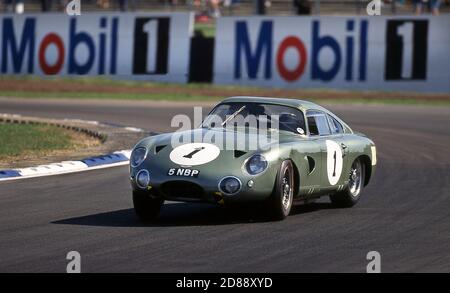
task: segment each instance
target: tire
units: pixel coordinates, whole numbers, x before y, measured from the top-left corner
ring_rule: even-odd
[[[289,214],[292,208],[294,185],[294,173],[293,166],[291,161],[285,160],[287,161],[283,161],[279,169],[276,177],[274,189],[269,202],[269,216],[274,220],[282,220],[286,218]]]
[[[335,207],[341,207],[345,208],[354,206],[359,200],[364,186],[364,178],[365,174],[364,165],[360,159],[356,159],[352,164],[349,176],[349,183],[343,191],[330,195],[330,199],[332,203]]]
[[[140,221],[147,222],[156,219],[159,214],[161,208],[164,201],[164,199],[158,198],[152,198],[149,194],[142,192],[137,191],[133,191],[133,203],[135,212],[137,216]]]

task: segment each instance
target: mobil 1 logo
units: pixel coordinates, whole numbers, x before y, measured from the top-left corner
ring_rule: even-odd
[[[170,17],[139,17],[135,19],[134,35],[133,74],[150,75],[167,74],[168,70],[169,33],[170,29]]]
[[[428,29],[428,20],[400,20],[388,20],[386,32],[386,48],[385,71],[385,80],[426,80],[427,63]]]

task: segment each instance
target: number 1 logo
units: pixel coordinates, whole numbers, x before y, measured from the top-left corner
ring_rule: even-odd
[[[166,17],[162,18],[146,17],[144,18],[136,18],[135,22],[134,35],[133,70],[133,74],[167,74],[168,70],[168,53],[169,41],[170,19]]]
[[[425,80],[427,71],[428,20],[390,20],[387,22],[386,35],[386,48],[385,71],[385,80]]]
[[[338,182],[341,176],[343,165],[343,155],[342,150],[338,143],[334,141],[330,140],[326,140],[327,154],[327,172],[328,180],[331,185],[336,185]]]

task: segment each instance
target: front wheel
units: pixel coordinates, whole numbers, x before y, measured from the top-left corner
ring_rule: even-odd
[[[293,166],[291,161],[283,161],[278,171],[273,192],[271,198],[269,202],[269,210],[271,217],[275,220],[282,220],[286,218],[289,214],[292,206],[293,201],[294,181],[294,173]]]
[[[337,207],[351,207],[355,205],[359,201],[364,184],[364,167],[360,159],[356,159],[351,166],[351,170],[349,176],[349,182],[347,186],[343,191],[330,195],[330,199],[333,205]]]
[[[133,191],[133,201],[134,209],[140,221],[147,222],[155,219],[159,214],[162,205],[164,201],[162,198],[153,198],[149,195],[143,192]]]

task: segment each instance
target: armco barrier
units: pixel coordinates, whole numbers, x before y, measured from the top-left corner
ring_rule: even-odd
[[[214,70],[214,82],[218,84],[237,84],[249,86],[268,86],[290,88],[324,88],[421,91],[438,92],[450,92],[450,32],[450,15],[442,15],[438,17],[417,17],[413,16],[385,17],[381,16],[371,17],[334,16],[318,17],[225,17],[218,20],[216,32]]]

